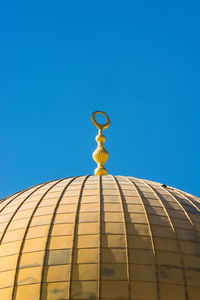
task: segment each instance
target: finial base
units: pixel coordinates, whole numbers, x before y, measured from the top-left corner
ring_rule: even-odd
[[[94,172],[94,173],[96,176],[101,175],[102,176],[107,175],[107,169],[105,167],[101,166],[100,166],[96,168]]]

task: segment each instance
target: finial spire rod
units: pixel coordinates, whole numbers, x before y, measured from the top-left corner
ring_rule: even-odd
[[[107,175],[107,171],[105,167],[104,168],[104,164],[108,159],[109,155],[107,151],[105,149],[103,144],[105,141],[105,137],[103,134],[103,130],[109,127],[110,123],[110,120],[107,114],[101,111],[95,111],[91,116],[92,123],[99,129],[98,135],[96,137],[96,141],[98,144],[97,148],[93,153],[93,158],[97,164],[97,167],[94,172],[95,175]],[[98,114],[103,114],[106,118],[106,123],[104,124],[100,124],[96,121],[95,116]]]

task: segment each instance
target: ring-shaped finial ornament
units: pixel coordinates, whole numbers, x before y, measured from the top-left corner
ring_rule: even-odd
[[[96,111],[92,113],[91,118],[92,122],[98,129],[103,130],[109,127],[110,123],[110,120],[107,114],[101,111]],[[103,114],[106,118],[106,122],[105,124],[101,124],[96,121],[95,116],[98,114]]]

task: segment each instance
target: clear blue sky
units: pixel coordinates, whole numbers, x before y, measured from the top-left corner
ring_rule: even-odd
[[[111,125],[105,132],[106,138],[105,146],[111,155],[106,165],[110,174],[131,176],[156,181],[179,188],[200,197],[200,139],[199,135],[200,129],[200,6],[199,1],[60,1],[29,1],[1,1],[0,14],[1,41],[0,54],[0,97],[1,101],[0,124],[1,129],[0,138],[0,182],[1,198],[20,190],[45,181],[71,176],[93,174],[95,164],[91,156],[96,147],[95,136],[97,131],[90,121],[91,112],[101,109],[110,115]]]

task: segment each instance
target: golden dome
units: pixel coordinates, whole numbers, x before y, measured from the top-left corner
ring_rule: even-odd
[[[162,300],[196,300],[200,298],[200,199],[178,190],[154,182],[128,177],[106,175],[108,176],[83,176],[58,180],[38,185],[25,190],[4,199],[0,203],[0,229],[1,233],[0,260],[0,300],[31,300],[100,299],[109,300],[113,299]]]

